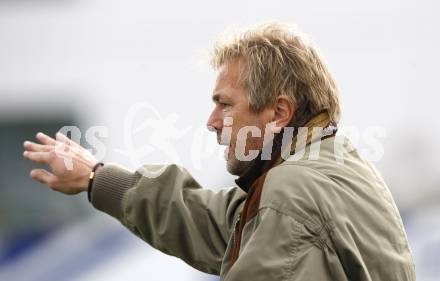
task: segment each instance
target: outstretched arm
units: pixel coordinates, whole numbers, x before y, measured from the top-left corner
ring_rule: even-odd
[[[247,195],[237,187],[217,192],[207,189],[203,189],[187,171],[175,165],[164,166],[158,165],[147,165],[133,172],[116,165],[107,164],[95,173],[92,189],[92,203],[94,207],[114,217],[136,235],[160,251],[180,258],[195,268],[211,274],[219,274],[222,260],[241,205]],[[92,157],[88,151],[61,134],[57,134],[57,138],[53,139],[43,134],[38,134],[37,138],[41,143],[26,142],[24,156],[29,160],[50,166],[51,171],[37,169],[31,171],[31,177],[57,191],[67,194],[76,194],[87,190],[91,169],[98,161]],[[147,172],[161,170],[160,175]],[[72,170],[66,165],[66,161],[72,165]]]

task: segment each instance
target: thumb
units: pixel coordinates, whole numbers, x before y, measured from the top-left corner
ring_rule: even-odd
[[[43,169],[32,169],[30,173],[31,178],[41,183],[50,186],[48,187],[53,187],[54,182],[56,177],[51,173]]]

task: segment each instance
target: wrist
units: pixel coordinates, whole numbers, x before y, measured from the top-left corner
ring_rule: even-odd
[[[104,163],[100,162],[98,162],[92,167],[92,171],[90,173],[88,181],[87,189],[87,193],[89,202],[91,202],[91,198],[93,183],[95,176],[99,169],[103,166],[104,166]]]

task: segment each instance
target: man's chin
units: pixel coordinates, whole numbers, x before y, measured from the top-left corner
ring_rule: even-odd
[[[226,162],[227,170],[230,174],[237,176],[240,176],[251,166],[254,161],[240,161],[234,158],[231,158],[229,154],[229,158]]]
[[[224,151],[224,157],[226,162],[226,166],[227,170],[230,174],[238,176],[241,175],[242,171],[241,165],[240,161],[236,159],[233,154],[233,149],[231,149],[231,146],[227,146]]]

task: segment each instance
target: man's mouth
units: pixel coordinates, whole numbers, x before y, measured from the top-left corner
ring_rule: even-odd
[[[231,142],[230,138],[227,138],[223,137],[222,139],[222,134],[220,133],[221,134],[217,134],[217,138],[218,144],[222,146],[226,146],[224,150],[224,159],[227,161],[229,158],[229,153],[231,149]]]
[[[227,161],[229,158],[229,154],[230,146],[229,146],[225,148],[224,153],[224,159]]]
[[[220,137],[218,137],[217,140],[219,145],[228,146],[230,145],[230,140],[224,139],[223,139]]]

